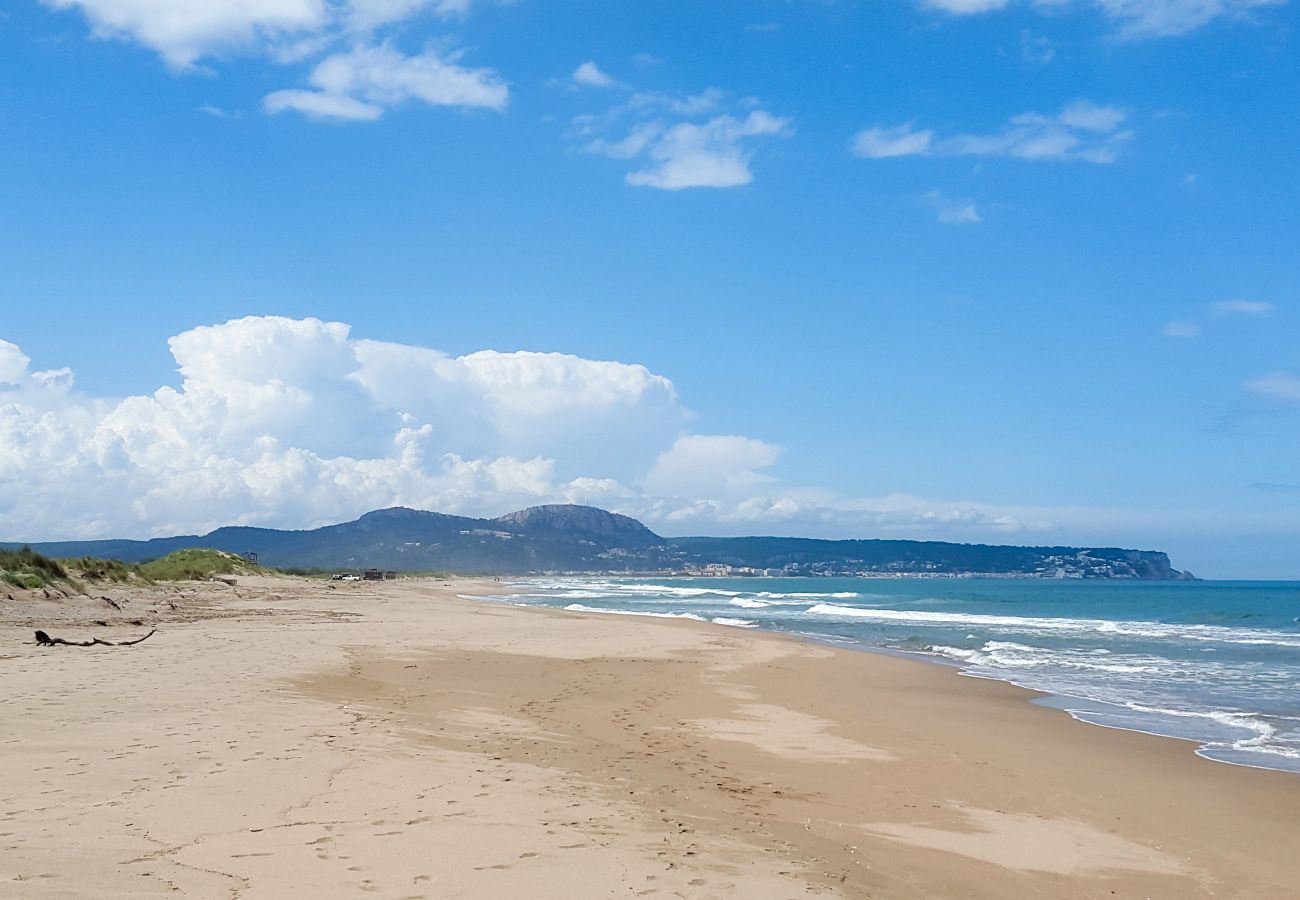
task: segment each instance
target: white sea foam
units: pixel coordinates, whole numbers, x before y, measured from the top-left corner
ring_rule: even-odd
[[[1063,706],[1072,716],[1088,723],[1192,740],[1201,745],[1198,753],[1208,758],[1244,765],[1300,770],[1300,717],[1196,705],[1200,687],[1207,683],[1240,685],[1254,691],[1258,686],[1258,674],[1241,671],[1241,666],[1201,660],[1189,661],[1147,655],[1036,647],[1009,641],[987,641],[978,649],[933,645],[931,651],[968,664],[967,674],[1000,679],[1070,699]],[[1171,705],[1177,695],[1189,706]],[[1078,707],[1080,701],[1097,706]]]
[[[710,620],[716,624],[745,628],[756,628],[758,624],[751,620],[726,617],[716,617]]]
[[[609,589],[618,593],[646,596],[681,597],[691,598],[709,596],[721,596],[728,597],[735,596],[741,592],[722,589],[654,584],[624,583],[613,583],[608,585]]]
[[[569,604],[563,608],[569,611],[648,617],[663,618],[688,619],[699,621],[705,621],[704,617],[691,613],[677,613],[645,611],[621,609],[606,609],[591,607],[579,604]]]
[[[1253,644],[1300,648],[1300,634],[1277,631],[1234,628],[1206,625],[1180,625],[1156,622],[985,615],[932,611],[868,608],[819,603],[806,610],[811,614],[889,623],[908,623],[920,625],[948,625],[974,627],[992,630],[1024,632],[1041,631],[1076,635],[1103,634],[1173,640],[1187,640],[1234,644]]]
[[[1207,684],[1253,686],[1276,682],[1284,686],[1294,677],[1284,672],[1260,671],[1257,667],[1200,658],[1192,660],[1141,653],[1114,653],[1110,650],[1039,647],[1008,641],[987,641],[978,649],[938,645],[929,646],[927,651],[989,670],[987,674],[997,675],[999,670],[1032,670],[1040,677],[1039,688],[1057,690],[1071,678],[1090,674],[1135,676],[1124,685],[1182,684],[1193,687]],[[1108,678],[1105,683],[1113,687],[1120,683]]]
[[[771,600],[781,600],[808,601],[834,599],[858,599],[863,596],[856,592],[839,592],[829,593],[807,592],[795,592],[783,593],[762,591],[755,593],[755,597]]]
[[[770,607],[772,604],[765,600],[756,599],[751,597],[735,597],[729,600],[729,604],[737,607],[754,609]]]

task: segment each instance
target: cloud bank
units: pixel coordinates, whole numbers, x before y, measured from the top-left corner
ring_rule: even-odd
[[[637,364],[586,359],[561,353],[481,351],[457,357],[429,348],[353,337],[346,323],[274,317],[250,317],[184,331],[168,340],[180,383],[126,398],[89,397],[77,391],[71,369],[33,370],[28,356],[13,343],[0,341],[0,540],[39,540],[79,537],[134,537],[203,532],[227,523],[302,528],[347,520],[371,509],[400,505],[473,515],[493,515],[540,502],[586,502],[633,515],[670,533],[711,531],[811,533],[869,536],[880,532],[949,537],[1055,528],[1041,515],[970,503],[944,504],[899,494],[876,500],[842,499],[830,491],[784,486],[771,472],[783,449],[753,436],[691,433],[689,415],[670,380]]]

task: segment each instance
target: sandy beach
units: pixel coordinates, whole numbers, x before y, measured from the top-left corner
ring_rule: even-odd
[[[0,897],[425,898],[482,897],[1291,898],[1300,883],[1300,777],[1203,761],[1190,743],[1089,726],[1030,703],[1031,693],[913,660],[835,649],[719,625],[528,609],[459,597],[493,592],[491,581],[336,583],[241,576],[236,586],[213,584],[96,590],[93,597],[0,597]],[[155,636],[133,647],[37,647],[33,629],[70,639],[129,640],[158,625]]]

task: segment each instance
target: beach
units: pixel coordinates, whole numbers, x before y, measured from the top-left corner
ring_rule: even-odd
[[[241,576],[237,583],[98,589],[93,597],[0,599],[0,898],[152,896],[255,898],[371,896],[389,898],[511,897],[1290,898],[1299,882],[1300,776],[1198,759],[1190,742],[1092,726],[1029,702],[1036,695],[1008,684],[964,677],[953,668],[708,623],[517,607],[466,596],[500,593],[495,582],[466,580],[357,583]],[[33,629],[70,639],[130,640],[157,626],[157,634],[134,647],[37,647]]]

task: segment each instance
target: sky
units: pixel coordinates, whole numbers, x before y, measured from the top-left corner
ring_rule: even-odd
[[[240,524],[307,529],[394,504],[483,517],[549,501],[587,503],[635,516],[662,534],[764,534],[1160,549],[1203,578],[1300,578],[1300,17],[1287,0],[751,0],[637,3],[618,0],[15,0],[0,10],[0,540],[148,537]]]

